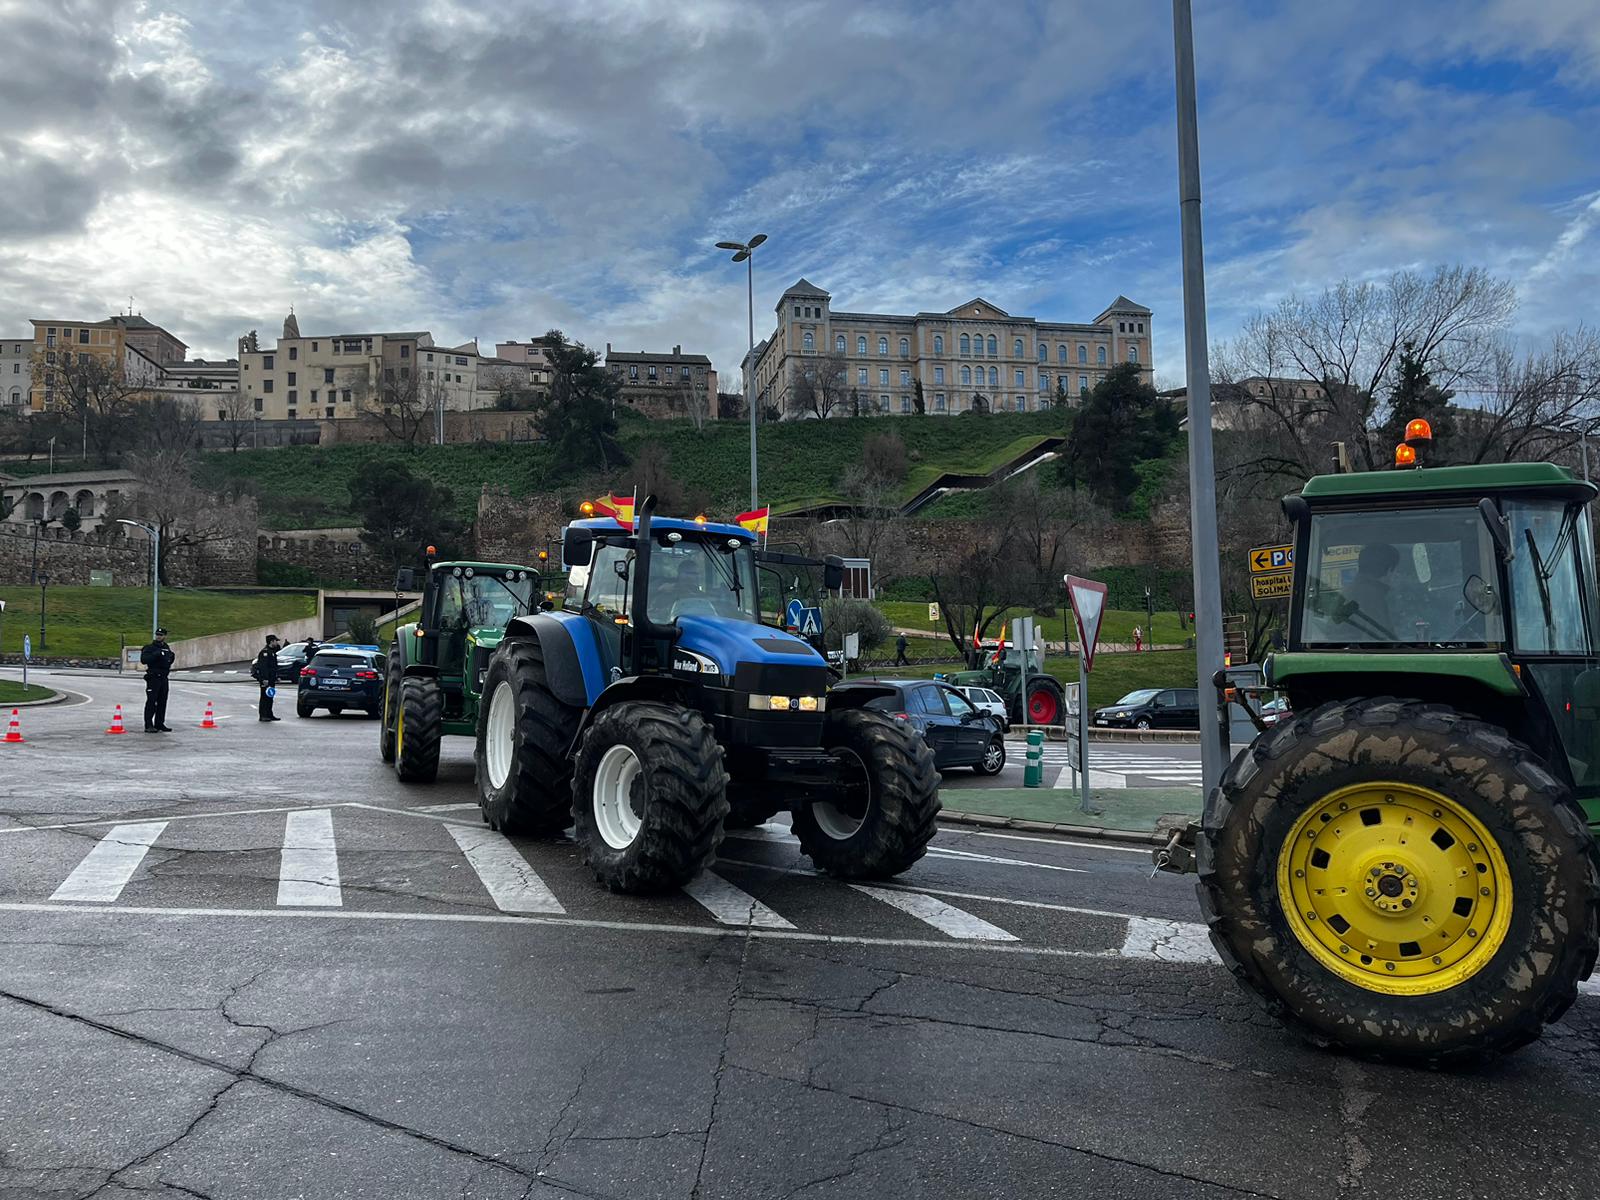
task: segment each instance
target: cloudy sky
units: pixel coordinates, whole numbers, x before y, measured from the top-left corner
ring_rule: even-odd
[[[439,341],[523,339],[555,326],[594,344],[701,349],[734,374],[745,343],[744,275],[712,243],[768,233],[757,259],[757,337],[769,330],[778,293],[803,273],[849,310],[944,310],[978,293],[1014,313],[1088,321],[1120,292],[1154,309],[1158,379],[1178,383],[1182,364],[1170,9],[1162,0],[944,3],[939,0],[596,0],[409,3],[405,0],[59,0],[52,5],[0,1],[0,336],[26,336],[28,317],[102,317],[129,304],[186,339],[194,356],[226,357],[247,328],[273,339],[291,303],[305,332],[430,327]],[[1523,334],[1600,318],[1600,25],[1591,0],[1463,0],[1208,0],[1196,6],[1211,334],[1224,337],[1258,306],[1339,278],[1459,261],[1484,265],[1518,284]]]

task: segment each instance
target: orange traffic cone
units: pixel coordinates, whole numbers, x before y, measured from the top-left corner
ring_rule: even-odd
[[[111,735],[121,735],[126,732],[123,721],[122,706],[118,703],[115,707],[113,720],[111,726],[106,730],[106,734]]]
[[[8,731],[3,739],[4,743],[21,743],[25,740],[20,732],[19,710],[14,708],[11,714]]]
[[[214,729],[219,727],[214,717],[213,703],[208,700],[203,720],[200,726],[203,729]]]

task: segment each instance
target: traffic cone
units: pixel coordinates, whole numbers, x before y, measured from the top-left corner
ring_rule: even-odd
[[[216,722],[214,716],[213,704],[208,699],[203,721],[199,727],[203,729],[214,729],[219,727]]]
[[[106,735],[121,735],[126,732],[123,722],[122,706],[118,703],[115,707],[113,720],[111,725],[106,731]]]
[[[11,714],[8,731],[3,739],[5,743],[21,743],[25,740],[20,732],[19,710],[14,708]]]

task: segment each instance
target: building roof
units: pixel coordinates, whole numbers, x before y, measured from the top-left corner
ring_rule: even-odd
[[[166,329],[146,319],[140,313],[131,315],[116,315],[95,324],[102,326],[119,326],[127,330],[154,330],[187,349],[187,344]]]
[[[961,310],[977,306],[992,310],[992,315],[1003,317],[1010,317],[1009,313],[981,296],[976,296],[948,311],[944,315],[952,316],[960,315]]]
[[[1119,294],[1117,298],[1106,308],[1102,314],[1117,312],[1133,313],[1147,316],[1151,315],[1151,310],[1130,300],[1124,295]]]
[[[819,297],[825,299],[831,298],[831,294],[802,277],[797,283],[789,288],[783,293],[783,297],[798,296]]]
[[[667,361],[710,365],[710,360],[706,355],[668,352],[609,352],[606,357],[607,363],[616,362],[634,362]]]
[[[138,481],[138,477],[133,472],[120,469],[103,469],[99,470],[84,470],[27,476],[19,476],[7,480],[5,486],[9,488],[17,487],[26,490],[40,490],[44,488],[56,488],[71,484],[129,483]]]

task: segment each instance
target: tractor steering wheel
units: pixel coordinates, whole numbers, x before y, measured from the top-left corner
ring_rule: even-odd
[[[701,615],[716,616],[720,614],[714,602],[706,597],[698,596],[684,598],[674,601],[669,611],[669,620],[675,619],[681,615]]]

